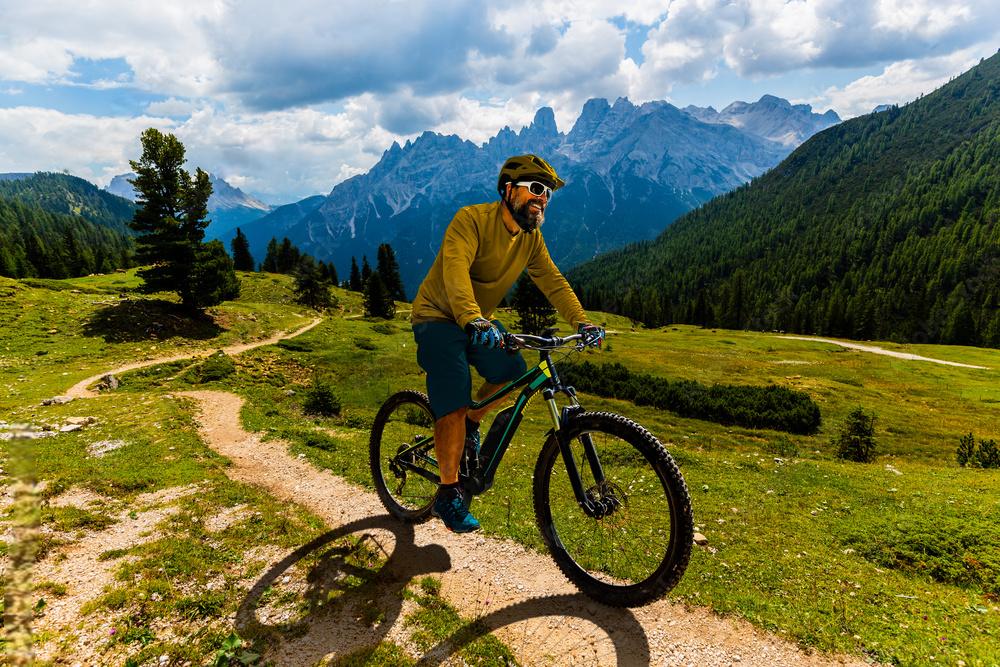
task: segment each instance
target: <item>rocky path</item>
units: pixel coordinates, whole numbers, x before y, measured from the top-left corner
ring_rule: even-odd
[[[233,462],[226,472],[234,479],[259,486],[278,498],[303,505],[341,533],[378,533],[400,580],[431,573],[443,580],[443,596],[467,618],[481,618],[484,627],[506,642],[524,665],[805,665],[866,664],[860,660],[805,654],[793,645],[741,621],[720,618],[705,609],[686,607],[664,600],[636,610],[616,610],[599,605],[577,593],[548,557],[528,550],[514,542],[479,535],[461,536],[450,533],[437,520],[413,527],[389,520],[376,496],[289,454],[285,442],[262,442],[257,435],[244,431],[240,424],[241,397],[224,392],[196,391],[182,394],[196,400],[200,434],[208,445]],[[349,627],[320,627],[267,655],[279,665],[311,665],[346,643],[335,638],[338,632],[349,634],[357,630]],[[448,655],[446,645],[425,655],[422,664],[437,664]],[[382,637],[400,636],[399,628],[379,629]],[[243,610],[237,622],[254,622],[251,611]],[[391,623],[402,626],[401,613]]]
[[[88,388],[104,376],[110,374],[114,375],[137,369],[205,355],[213,353],[215,349],[193,354],[189,351],[179,354],[161,357],[130,363],[114,369],[105,371],[80,381],[74,385],[64,395],[71,398],[85,398],[95,396],[99,393]],[[315,318],[307,324],[295,330],[277,333],[267,338],[247,343],[243,343],[221,348],[226,355],[234,355],[258,347],[273,344],[283,339],[297,336],[313,328],[321,322],[323,318]]]

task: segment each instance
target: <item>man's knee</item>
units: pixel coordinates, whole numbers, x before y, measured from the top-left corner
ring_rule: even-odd
[[[464,419],[468,410],[468,406],[463,406],[437,419],[437,423],[440,423],[446,425],[459,422],[464,423]]]

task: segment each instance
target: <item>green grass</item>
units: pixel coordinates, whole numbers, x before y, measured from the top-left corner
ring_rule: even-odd
[[[708,548],[699,548],[672,598],[739,617],[809,647],[903,664],[964,661],[969,666],[1000,661],[1000,539],[1000,471],[959,469],[953,456],[960,436],[971,431],[979,438],[1000,439],[1000,351],[956,347],[879,345],[992,368],[981,371],[896,359],[758,333],[704,330],[685,326],[637,331],[623,318],[601,316],[611,330],[610,351],[585,356],[595,363],[618,361],[631,370],[673,379],[786,386],[808,392],[821,407],[823,421],[819,434],[804,436],[712,424],[616,400],[581,396],[587,408],[620,412],[647,426],[665,444],[681,466],[692,493],[697,528],[709,538]],[[110,343],[80,335],[79,321],[97,308],[86,301],[101,295],[3,283],[18,305],[35,304],[34,313],[5,317],[0,383],[16,390],[7,400],[15,420],[48,422],[85,411],[99,420],[85,431],[37,441],[39,475],[61,488],[79,484],[128,504],[141,492],[191,484],[202,485],[169,522],[168,541],[155,543],[162,562],[154,567],[153,548],[149,545],[107,555],[141,583],[120,582],[122,590],[147,592],[147,601],[136,608],[128,596],[109,591],[103,609],[143,618],[216,619],[233,610],[205,587],[211,577],[228,587],[231,567],[262,567],[236,559],[261,534],[291,549],[322,529],[311,519],[224,479],[225,463],[197,441],[188,405],[165,396],[200,381],[185,362],[125,375],[122,390],[84,403],[39,408],[36,400],[116,362],[150,353],[151,341]],[[282,438],[319,467],[370,487],[367,457],[368,428],[381,401],[399,389],[424,387],[405,313],[390,324],[360,318],[360,295],[337,291],[345,311],[289,343],[254,350],[232,358],[235,371],[209,383],[245,396],[244,425],[268,438]],[[530,488],[533,465],[549,422],[540,401],[534,401],[489,493],[472,504],[486,531],[542,549],[531,509]],[[254,275],[251,294],[268,302],[227,304],[219,312],[253,331],[228,326],[214,338],[157,342],[171,349],[206,348],[302,322],[286,304],[287,279]],[[857,404],[877,413],[877,459],[867,466],[836,461],[830,440],[845,417]],[[207,545],[194,517],[245,502],[264,523],[242,520]],[[308,416],[303,409],[308,389],[317,376],[328,382],[343,407],[339,416]],[[409,664],[392,644],[376,644],[341,664]],[[87,442],[104,437],[124,438],[130,444],[97,460],[85,456]],[[219,649],[230,629],[221,627],[193,644],[206,656]],[[93,290],[129,289],[120,275],[74,283]],[[93,507],[83,516],[62,515],[58,520],[87,522],[112,512]],[[141,623],[129,631],[136,647],[146,639]],[[434,625],[451,626],[439,619],[421,630],[434,642]],[[380,610],[371,608],[362,617],[377,625]],[[199,590],[179,590],[183,579],[193,578]]]
[[[198,437],[189,401],[176,398],[158,388],[215,385],[248,374],[286,399],[285,386],[307,386],[313,370],[286,358],[273,359],[277,347],[242,356],[173,363],[128,374],[120,391],[63,405],[39,406],[36,398],[60,393],[77,377],[144,354],[211,348],[259,337],[306,322],[298,307],[288,304],[288,277],[245,275],[244,298],[264,299],[259,303],[239,301],[218,307],[209,323],[219,331],[211,337],[175,338],[159,341],[94,341],[81,334],[80,322],[101,309],[85,298],[101,299],[138,285],[131,273],[69,281],[2,282],[0,291],[13,298],[3,307],[44,305],[36,314],[20,313],[5,325],[0,377],[16,385],[4,421],[60,425],[70,416],[89,415],[97,420],[80,431],[29,441],[17,441],[0,451],[0,464],[11,474],[28,474],[46,483],[40,517],[44,532],[38,548],[44,556],[89,535],[99,534],[125,516],[131,521],[151,509],[140,494],[185,488],[156,528],[129,547],[105,550],[97,559],[111,566],[115,582],[84,606],[80,623],[110,622],[112,629],[97,649],[100,655],[129,664],[146,664],[166,654],[174,665],[261,650],[302,634],[332,606],[359,604],[361,625],[378,627],[386,618],[380,606],[366,603],[370,591],[405,585],[379,576],[385,556],[347,537],[305,557],[287,574],[304,581],[341,553],[354,572],[329,589],[310,583],[304,593],[282,587],[267,590],[259,602],[290,609],[289,621],[236,637],[231,621],[253,582],[273,565],[273,556],[254,555],[264,547],[288,554],[329,530],[318,517],[226,477],[228,462],[207,448]],[[413,664],[400,647],[382,641],[337,664]],[[64,583],[46,581],[35,584],[33,605],[42,614],[49,600],[67,594]],[[85,489],[101,496],[83,508],[47,504],[69,489]],[[146,312],[162,323],[175,318],[153,300],[130,295],[141,302],[134,312]],[[88,445],[109,438],[124,441],[125,445],[98,458],[88,455]],[[219,531],[204,528],[211,516],[238,507],[236,519]],[[39,339],[52,342],[48,354],[33,354],[32,331],[49,326]],[[360,308],[359,295],[344,295],[347,312]],[[46,634],[35,639],[60,645],[60,637]],[[370,332],[372,323],[358,320],[356,328]],[[391,331],[409,327],[401,320]],[[31,455],[11,459],[11,452]],[[303,351],[292,344],[290,355]],[[233,654],[234,636],[240,645]]]
[[[959,435],[972,429],[980,437],[997,437],[998,405],[970,399],[970,393],[991,395],[1000,378],[998,371],[975,371],[836,350],[824,345],[743,332],[716,333],[687,326],[654,331],[624,331],[611,337],[614,352],[586,357],[596,362],[619,361],[636,371],[704,382],[774,383],[807,391],[821,406],[824,424],[814,437],[715,425],[620,401],[583,396],[585,406],[623,413],[646,425],[666,444],[679,463],[692,491],[697,527],[710,538],[709,549],[696,549],[689,571],[673,595],[681,600],[738,616],[807,646],[905,663],[928,661],[928,656],[980,665],[999,658],[1000,614],[996,592],[1000,515],[1000,473],[959,469],[953,459]],[[318,466],[369,486],[366,425],[383,399],[401,388],[423,388],[423,377],[415,362],[411,334],[405,330],[375,338],[377,351],[358,350],[353,340],[366,333],[364,321],[335,319],[301,337],[298,349],[269,349],[250,353],[228,385],[248,398],[243,417],[248,427],[289,441]],[[531,510],[530,476],[548,421],[540,403],[534,401],[490,492],[472,505],[487,533],[514,538],[534,548],[542,548]],[[838,462],[829,441],[844,417],[858,403],[878,413],[878,458],[870,466]],[[334,418],[306,417],[301,406],[310,367],[332,379],[344,413]],[[975,350],[975,356],[1000,369],[1000,353]]]

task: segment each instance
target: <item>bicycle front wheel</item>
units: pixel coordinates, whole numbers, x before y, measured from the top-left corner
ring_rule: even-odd
[[[570,445],[573,466],[579,471],[587,498],[601,510],[589,513],[580,506],[570,482],[565,461],[555,432],[545,443],[535,468],[533,487],[534,508],[541,533],[558,567],[582,592],[600,602],[614,606],[642,606],[661,597],[678,583],[689,562],[693,535],[693,518],[688,490],[674,461],[655,437],[639,425],[619,415],[595,412],[577,414],[561,430]],[[584,446],[588,440],[594,445],[589,457]]]
[[[393,395],[382,405],[373,423],[369,445],[370,465],[375,489],[382,503],[393,516],[408,522],[422,522],[429,518],[438,487],[438,470],[434,455],[433,441],[434,419],[427,396],[419,392],[406,390]]]

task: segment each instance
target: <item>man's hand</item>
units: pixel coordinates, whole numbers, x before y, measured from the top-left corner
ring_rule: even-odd
[[[490,349],[502,348],[504,346],[503,337],[499,329],[490,321],[482,317],[474,319],[465,326],[465,330],[470,339],[473,344],[483,346]]]
[[[605,331],[602,327],[585,322],[581,322],[578,326],[578,334],[582,334],[584,343],[589,346],[594,346],[601,347],[606,335]]]

